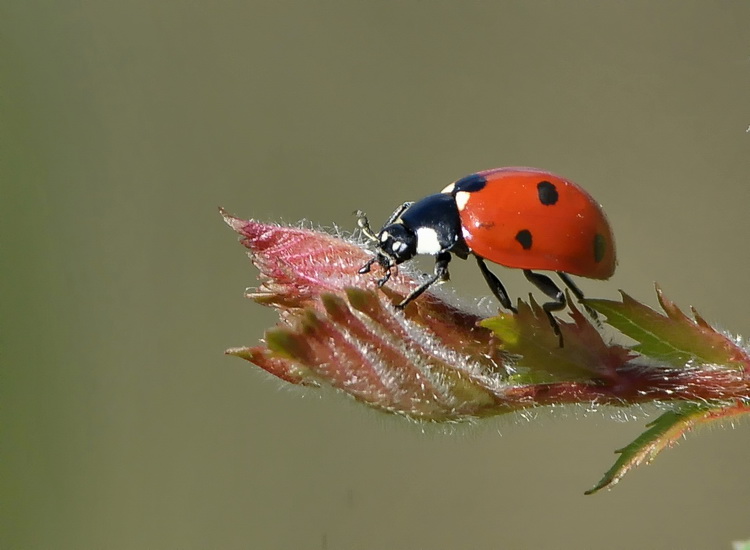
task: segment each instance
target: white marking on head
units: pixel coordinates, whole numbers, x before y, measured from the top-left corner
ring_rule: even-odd
[[[416,250],[417,254],[421,254],[436,255],[442,251],[442,248],[439,242],[437,233],[434,229],[426,227],[421,227],[416,230],[417,242],[417,246]]]
[[[459,211],[463,211],[471,196],[471,193],[464,191],[460,191],[455,196],[455,200]]]
[[[451,183],[442,190],[441,193],[450,194],[453,192],[455,185],[455,183]]]
[[[394,241],[391,246],[392,251],[393,253],[398,255],[399,254],[407,248],[407,245],[402,241]]]
[[[390,237],[390,235],[387,231],[383,231],[380,237],[380,242],[383,243],[387,241]]]

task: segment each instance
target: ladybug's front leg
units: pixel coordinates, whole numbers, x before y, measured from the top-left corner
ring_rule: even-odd
[[[428,278],[425,282],[413,291],[400,303],[396,305],[396,309],[403,309],[412,301],[422,294],[431,286],[437,282],[448,280],[449,276],[448,265],[451,259],[451,254],[447,252],[442,253],[437,255],[435,267],[433,275]]]
[[[378,280],[377,284],[379,288],[385,285],[390,278],[393,267],[392,262],[384,256],[380,255],[376,255],[367,262],[363,267],[358,270],[358,274],[365,274],[370,272],[373,264],[377,262],[382,266],[385,272],[384,276]]]
[[[399,206],[391,215],[384,225],[384,228],[396,222],[397,219],[410,207],[415,203],[412,201],[408,201]]]

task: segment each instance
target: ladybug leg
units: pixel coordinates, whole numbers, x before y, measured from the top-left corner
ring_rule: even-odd
[[[475,256],[480,269],[488,285],[493,293],[500,302],[503,308],[517,314],[517,309],[512,304],[507,292],[502,283],[496,275],[489,270],[483,258]]]
[[[583,293],[580,289],[566,273],[562,272],[557,272],[559,277],[564,283],[571,291],[577,299],[583,306],[589,315],[596,321],[598,321],[598,316],[596,312],[590,307],[584,303],[585,297]]]
[[[562,349],[563,346],[563,338],[557,321],[552,312],[564,309],[566,305],[566,297],[562,290],[560,290],[550,278],[544,275],[533,272],[529,270],[524,270],[524,274],[527,279],[546,295],[553,300],[542,305],[543,309],[546,314],[555,333],[559,339],[559,344]]]
[[[396,309],[404,309],[407,305],[426,291],[431,286],[437,282],[448,280],[449,276],[448,265],[451,259],[451,254],[445,251],[444,253],[438,254],[433,275],[429,277],[426,281],[413,291],[400,303],[396,305]]]
[[[365,274],[370,272],[371,268],[374,263],[379,263],[384,269],[385,273],[383,277],[377,281],[378,287],[384,286],[386,282],[390,279],[393,266],[391,264],[386,258],[377,255],[372,258],[362,267],[358,271],[359,274]]]
[[[384,228],[389,225],[393,224],[401,215],[404,211],[414,204],[412,200],[411,202],[405,202],[394,211],[386,222],[383,226]]]
[[[385,273],[383,277],[377,281],[378,288],[379,288],[383,287],[390,278],[391,276],[391,266],[387,266],[389,267],[385,268]]]
[[[365,274],[370,272],[371,268],[372,265],[378,261],[378,260],[377,256],[375,256],[369,260],[365,265],[358,270],[359,275],[360,274]]]

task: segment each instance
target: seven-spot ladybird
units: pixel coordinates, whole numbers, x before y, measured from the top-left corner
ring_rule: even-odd
[[[553,301],[542,305],[556,333],[561,334],[552,312],[565,308],[566,296],[550,278],[531,270],[554,270],[580,301],[584,295],[567,274],[596,279],[608,279],[614,272],[616,263],[614,239],[603,210],[586,191],[571,181],[543,170],[521,167],[506,167],[475,173],[448,185],[443,191],[416,202],[407,202],[397,209],[377,234],[372,231],[365,215],[358,211],[359,225],[365,235],[377,243],[377,254],[359,271],[366,274],[377,261],[386,272],[379,282],[380,287],[386,283],[393,267],[419,254],[436,255],[435,273],[396,306],[402,309],[434,284],[449,279],[448,268],[452,253],[463,259],[473,254],[489,287],[505,309],[516,312],[502,283],[487,267],[484,260],[524,270],[525,277]]]

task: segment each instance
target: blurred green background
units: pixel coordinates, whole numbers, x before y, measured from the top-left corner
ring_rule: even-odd
[[[731,540],[750,537],[749,427],[703,431],[627,477],[614,491],[583,497],[614,459],[613,451],[641,432],[648,416],[624,424],[621,411],[541,410],[532,422],[520,417],[485,420],[476,427],[426,428],[375,412],[332,392],[294,389],[221,352],[228,347],[255,344],[275,316],[242,297],[256,276],[235,236],[216,214],[219,205],[240,216],[354,227],[353,210],[364,207],[376,224],[403,200],[419,198],[472,171],[505,165],[532,165],[556,171],[582,184],[605,206],[618,238],[620,268],[611,282],[578,281],[591,296],[616,297],[618,287],[654,305],[654,280],[675,300],[733,332],[750,334],[746,221],[750,190],[750,3],[745,1],[517,2],[506,1],[294,2],[136,0],[127,2],[4,2],[0,10],[0,209],[3,270],[1,352],[0,547],[12,549],[249,549],[728,548]],[[457,263],[451,284],[465,294],[488,294],[475,265]],[[517,274],[498,269],[514,296],[531,290]]]

